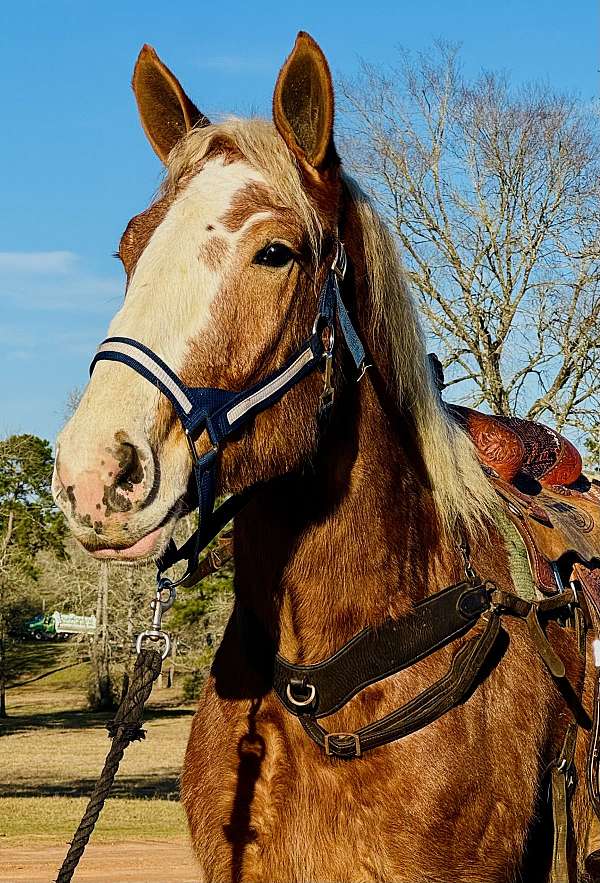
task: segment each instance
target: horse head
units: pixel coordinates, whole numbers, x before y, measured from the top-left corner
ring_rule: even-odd
[[[127,224],[118,252],[127,276],[125,301],[110,325],[109,336],[134,338],[163,359],[188,386],[243,390],[280,366],[309,331],[315,315],[316,299],[336,249],[342,188],[340,166],[333,139],[333,86],[325,56],[311,37],[301,32],[279,75],[273,95],[273,121],[229,120],[215,126],[199,111],[151,47],[143,47],[134,70],[133,85],[143,127],[155,152],[166,166],[165,181],[155,201]],[[187,503],[191,469],[190,453],[172,406],[147,381],[121,364],[105,361],[97,365],[77,409],[59,436],[53,492],[78,540],[96,557],[144,560],[161,553]],[[316,415],[323,382],[317,373],[304,381],[225,446],[218,461],[218,485],[220,492],[233,492],[291,470],[312,454],[318,438]],[[205,435],[195,441],[199,455],[211,445]]]

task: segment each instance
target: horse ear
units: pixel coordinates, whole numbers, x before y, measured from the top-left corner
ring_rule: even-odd
[[[280,71],[273,97],[273,114],[275,126],[291,151],[297,159],[305,172],[318,179],[339,162],[333,141],[334,99],[332,79],[327,61],[321,49],[310,35],[301,31],[298,35],[293,49]]]
[[[163,163],[166,163],[169,153],[178,141],[195,126],[199,127],[209,125],[209,121],[197,108],[186,94],[178,80],[160,59],[154,49],[146,43],[138,56],[133,75],[132,84],[143,128],[151,145]]]

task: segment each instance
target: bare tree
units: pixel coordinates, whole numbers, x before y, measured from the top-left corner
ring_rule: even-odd
[[[358,80],[342,84],[345,100],[346,149],[351,167],[366,184],[398,236],[403,256],[447,373],[447,382],[465,400],[499,414],[540,418],[562,429],[569,425],[585,438],[598,431],[600,408],[600,142],[596,115],[579,101],[538,85],[514,89],[505,75],[485,73],[469,83],[461,73],[455,49],[439,43],[431,53],[414,58],[402,53],[398,67],[385,73],[365,64]]]

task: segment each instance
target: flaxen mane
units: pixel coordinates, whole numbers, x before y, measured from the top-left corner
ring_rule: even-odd
[[[393,237],[369,198],[348,175],[343,176],[361,224],[369,277],[368,287],[377,336],[388,345],[381,348],[392,362],[393,393],[399,405],[412,413],[424,463],[428,469],[434,498],[442,524],[451,532],[459,518],[468,530],[474,533],[486,523],[495,505],[495,494],[481,470],[470,441],[446,412],[432,383],[424,342],[424,335]],[[161,194],[172,192],[181,180],[199,166],[217,142],[229,144],[266,177],[278,201],[296,212],[307,232],[317,264],[321,240],[321,230],[317,213],[308,198],[298,170],[288,150],[284,149],[272,123],[260,119],[244,120],[232,118],[217,125],[193,130],[177,144],[170,157]]]

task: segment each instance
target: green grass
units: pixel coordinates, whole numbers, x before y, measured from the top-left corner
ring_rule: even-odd
[[[65,663],[69,667],[60,668],[50,674],[43,680],[43,684],[46,689],[76,689],[80,688],[85,692],[91,671],[89,660],[81,660],[73,664]]]
[[[18,658],[18,681],[7,693],[8,718],[0,723],[0,748],[2,752],[2,774],[0,778],[0,844],[26,847],[31,841],[63,843],[70,840],[83,812],[95,781],[101,770],[109,744],[104,726],[109,714],[91,713],[86,710],[86,696],[90,662],[81,659],[87,648],[74,642],[61,643],[24,643],[13,646]],[[131,745],[125,754],[112,795],[107,802],[99,822],[97,839],[106,842],[185,838],[187,829],[183,811],[178,801],[178,782],[191,720],[191,708],[181,707],[181,681],[180,677],[176,689],[153,691],[145,716],[146,740]]]
[[[51,689],[64,687],[77,688],[86,682],[89,671],[87,645],[72,640],[67,642],[13,642],[8,649],[10,668],[14,674],[11,680],[11,689],[18,689],[26,684],[39,682],[40,686]]]
[[[83,798],[56,797],[28,798],[0,798],[0,838],[6,843],[9,837],[11,844],[28,843],[36,839],[70,840],[88,802]],[[113,798],[108,800],[95,830],[94,839],[101,841],[150,838],[155,839],[166,839],[185,836],[187,831],[184,812],[179,802],[153,799],[139,800]]]

